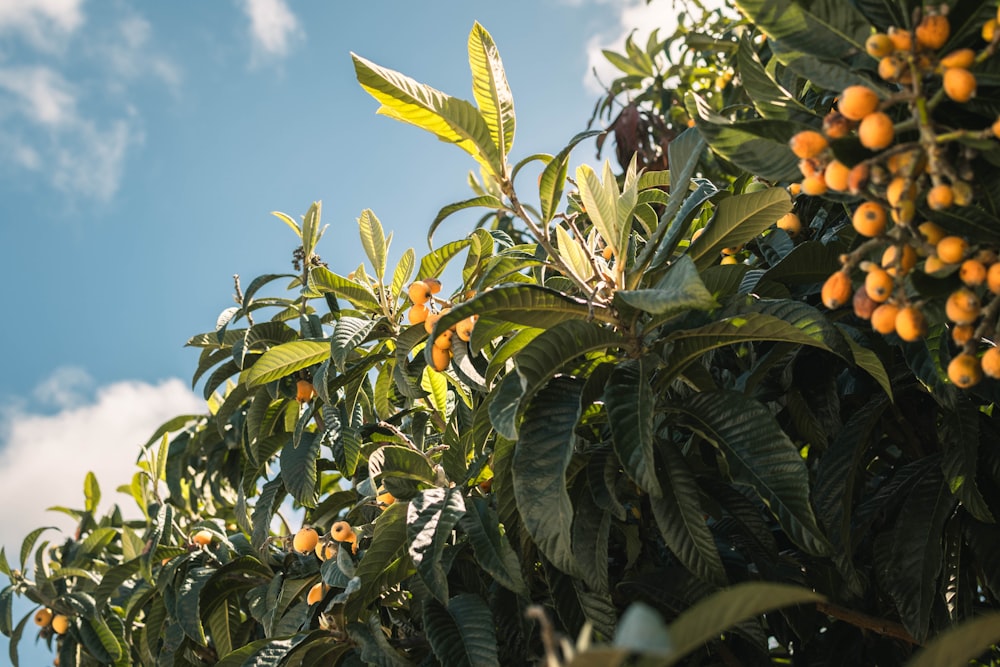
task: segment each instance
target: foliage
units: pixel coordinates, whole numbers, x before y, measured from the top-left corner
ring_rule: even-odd
[[[916,343],[881,337],[848,311],[820,307],[820,284],[859,241],[848,222],[849,198],[791,197],[785,186],[799,174],[786,143],[796,128],[820,124],[842,82],[868,78],[874,62],[855,47],[865,34],[911,15],[907,2],[739,1],[746,20],[708,19],[710,36],[692,32],[676,36],[697,59],[673,62],[667,40],[608,57],[626,73],[605,102],[646,86],[637,104],[662,155],[634,150],[617,175],[609,163],[569,170],[570,151],[586,133],[555,154],[535,154],[512,164],[515,108],[495,43],[477,23],[468,38],[474,101],[463,101],[354,55],[357,79],[389,115],[458,145],[479,165],[472,198],[444,208],[430,228],[455,211],[478,207],[489,211],[469,235],[434,247],[418,261],[413,249],[392,258],[390,238],[371,209],[357,219],[367,261],[345,276],[330,269],[317,254],[323,235],[319,203],[298,220],[277,214],[299,239],[294,274],[266,274],[237,289],[237,303],[187,344],[201,351],[193,382],[202,381],[209,412],[169,420],[149,439],[133,481],[125,486],[144,518],[126,521],[118,509],[96,516],[100,490],[90,475],[83,510],[61,509],[79,521],[78,533],[56,544],[29,534],[15,570],[0,551],[0,568],[12,582],[0,592],[0,630],[11,637],[12,662],[31,615],[14,625],[9,609],[16,594],[70,619],[65,634],[42,622],[39,635],[57,650],[61,664],[376,665],[655,664],[913,665],[996,658],[997,555],[1000,466],[993,380],[964,393],[944,378],[949,341],[940,327]],[[982,194],[969,217],[990,215],[993,143],[983,147]],[[515,182],[524,166],[540,162],[537,199],[529,203]],[[697,69],[734,74],[712,95],[693,90]],[[291,547],[301,523],[322,533],[314,553]],[[983,22],[978,2],[958,0],[950,16]],[[682,111],[662,96],[676,75],[685,87]],[[794,238],[775,222],[793,210],[805,223]],[[453,273],[457,283],[438,293],[433,279]],[[976,244],[980,227],[952,222]],[[955,46],[981,38],[964,29],[954,34]],[[977,114],[995,114],[985,90]]]

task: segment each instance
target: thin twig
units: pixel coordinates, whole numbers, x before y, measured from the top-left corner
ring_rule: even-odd
[[[921,644],[911,636],[901,623],[879,618],[830,603],[822,602],[816,602],[816,609],[826,615],[848,623],[862,629],[870,630],[879,634],[901,640],[916,646]]]

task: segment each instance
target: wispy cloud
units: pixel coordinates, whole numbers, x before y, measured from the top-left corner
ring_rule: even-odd
[[[91,391],[91,379],[79,369],[70,368],[59,371],[36,388],[35,395],[62,409],[53,414],[44,414],[24,408],[13,409],[0,416],[0,544],[5,545],[8,553],[17,553],[21,539],[33,528],[50,524],[70,531],[74,525],[67,515],[44,511],[50,506],[83,507],[82,483],[87,471],[93,471],[102,487],[102,509],[117,501],[133,516],[139,512],[127,497],[113,492],[117,487],[132,480],[139,448],[161,423],[178,414],[204,412],[204,401],[197,398],[180,379],[174,379],[155,384],[140,382],[119,382]]]
[[[47,66],[23,66],[0,67],[0,89],[7,92],[17,111],[26,119],[38,124],[53,127],[66,126],[76,118],[76,97],[70,86],[60,73]]]
[[[297,18],[284,0],[242,0],[244,10],[250,20],[250,31],[254,46],[255,60],[262,56],[279,57],[287,55],[293,40],[305,36]]]
[[[54,51],[62,42],[62,38],[78,29],[84,23],[84,16],[81,8],[83,0],[2,0],[0,4],[0,34],[11,33],[22,36],[36,48],[43,51]]]

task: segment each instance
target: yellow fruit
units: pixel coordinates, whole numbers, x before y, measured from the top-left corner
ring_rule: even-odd
[[[310,606],[321,601],[326,591],[326,585],[320,582],[311,587],[307,595],[307,602]]]
[[[436,337],[433,344],[435,348],[446,350],[450,349],[452,344],[452,338],[454,334],[453,330],[448,329]]]
[[[869,319],[874,311],[880,304],[871,299],[863,285],[855,291],[852,301],[853,310],[855,315],[862,319]]]
[[[319,541],[319,536],[316,530],[312,528],[303,528],[296,533],[293,539],[293,547],[295,551],[304,554],[314,551]]]
[[[386,507],[394,503],[396,499],[391,493],[387,492],[382,493],[377,495],[376,500],[377,504],[382,507]]]
[[[428,287],[432,294],[436,294],[440,292],[442,288],[442,284],[438,279],[434,278],[426,278],[422,280]]]
[[[34,621],[38,626],[45,627],[49,625],[53,618],[53,613],[51,609],[47,608],[41,608],[34,614]]]
[[[841,307],[847,303],[852,299],[853,289],[849,275],[844,271],[835,271],[825,282],[821,291],[821,300],[826,307],[831,310]]]
[[[201,546],[206,546],[212,542],[213,538],[213,534],[207,530],[200,530],[193,534],[191,538],[192,543]]]
[[[976,259],[967,259],[961,265],[959,271],[959,276],[963,283],[968,286],[973,287],[980,285],[987,280],[987,270],[983,263]]]
[[[337,521],[331,528],[331,536],[336,540],[342,542],[356,540],[356,535],[353,529],[349,523],[345,521]]]
[[[918,45],[923,48],[931,50],[936,50],[942,47],[947,41],[950,34],[950,25],[947,17],[940,14],[926,14],[914,30],[914,36]]]
[[[603,258],[607,261],[611,261],[613,257],[614,253],[613,252],[613,248],[609,245],[604,247],[601,254]]]
[[[914,219],[916,211],[915,205],[912,200],[901,200],[898,205],[890,209],[890,214],[892,219],[896,224],[903,225],[909,225]]]
[[[337,548],[336,544],[326,541],[319,541],[314,550],[315,554],[320,561],[325,561],[337,556]]]
[[[933,274],[945,270],[949,265],[943,262],[936,256],[931,255],[925,259],[923,269],[926,274]]]
[[[316,394],[314,387],[308,380],[298,380],[296,386],[296,400],[301,403],[307,402],[314,398]]]
[[[425,304],[429,299],[432,292],[430,285],[426,282],[421,280],[410,284],[408,288],[408,296],[413,304]]]
[[[1000,294],[1000,263],[997,263],[990,266],[987,272],[987,285],[990,291],[994,294]]]
[[[896,320],[899,310],[897,305],[890,303],[883,303],[875,308],[870,317],[871,327],[877,332],[886,335],[894,332],[896,327]]]
[[[954,291],[948,298],[945,304],[945,313],[949,320],[959,324],[973,324],[978,317],[981,311],[981,304],[977,295],[967,288],[963,287]]]
[[[972,324],[954,324],[951,329],[951,337],[955,344],[959,346],[963,346],[973,338],[975,328]]]
[[[909,245],[904,244],[902,247],[902,253],[897,262],[897,255],[899,255],[899,245],[891,245],[887,247],[883,253],[880,264],[890,276],[904,276],[915,267],[917,259],[916,251]]]
[[[907,51],[912,50],[912,37],[910,32],[894,27],[890,27],[888,31],[888,35],[894,46],[897,51]]]
[[[469,317],[456,323],[455,329],[455,333],[460,340],[467,342],[471,340],[471,336],[475,326],[476,318],[474,315]]]
[[[789,212],[782,216],[776,223],[777,227],[784,230],[790,237],[794,238],[802,231],[802,224],[800,218],[793,212]]]
[[[801,190],[803,194],[814,196],[820,196],[826,193],[828,189],[828,187],[823,176],[822,175],[818,175],[804,178],[801,183]]]
[[[943,87],[947,96],[954,101],[961,103],[967,102],[976,94],[977,83],[975,75],[966,69],[957,67],[945,70],[943,77]]]
[[[960,237],[954,236],[946,236],[939,241],[936,245],[936,253],[939,259],[948,264],[956,264],[962,261],[968,249],[968,245],[966,241]]]
[[[883,33],[875,33],[868,37],[865,43],[866,52],[874,58],[881,58],[890,54],[895,50],[895,46],[887,34]]]
[[[408,319],[409,323],[415,325],[424,322],[428,316],[429,312],[425,304],[414,304],[408,311]]]
[[[968,388],[980,382],[982,378],[982,370],[978,358],[972,354],[966,353],[960,353],[953,358],[949,364],[947,371],[949,379],[960,388]]]
[[[990,347],[983,355],[980,361],[983,373],[994,379],[1000,379],[1000,348],[996,347]]]
[[[51,627],[56,634],[63,635],[68,631],[69,625],[69,619],[65,616],[61,614],[55,614],[51,620]]]
[[[828,145],[827,139],[819,132],[812,130],[807,130],[796,133],[789,142],[789,145],[794,154],[798,157],[804,159],[812,158],[820,154]]]
[[[918,340],[926,334],[926,321],[923,313],[914,306],[907,306],[900,309],[896,315],[895,326],[896,333],[905,341],[912,342]]]
[[[849,181],[850,168],[837,160],[831,160],[828,164],[824,172],[824,179],[829,189],[842,192],[847,190]]]
[[[920,224],[917,229],[929,245],[936,245],[939,241],[946,236],[946,232],[937,224],[928,221]]]
[[[850,120],[859,121],[877,110],[879,103],[878,93],[864,85],[854,85],[846,88],[842,91],[838,103],[838,109],[843,116]]]
[[[448,367],[451,361],[451,352],[449,348],[442,348],[435,345],[431,349],[432,366],[436,371],[441,372],[445,371]]]
[[[998,18],[994,19],[990,19],[983,24],[981,31],[981,35],[984,40],[988,42],[992,42],[996,33],[996,29],[999,21],[1000,21],[1000,14],[998,14]]]
[[[884,81],[895,82],[902,81],[908,73],[906,61],[896,55],[890,55],[880,59],[877,69],[879,75]]]
[[[423,322],[425,330],[428,334],[431,334],[437,321],[445,314],[450,311],[450,308],[444,308],[436,313],[428,313],[427,317]]]
[[[797,182],[789,184],[788,189],[789,193],[793,196],[798,196],[801,192],[801,184]],[[692,237],[692,241],[695,239]]]
[[[892,208],[898,206],[904,199],[909,200],[913,200],[916,194],[916,187],[913,182],[901,176],[897,176],[892,179],[886,189],[886,198]]]
[[[949,68],[958,67],[967,69],[973,65],[975,61],[975,52],[969,48],[963,48],[951,52],[940,59],[940,65],[945,68]]]
[[[885,230],[887,222],[886,210],[878,203],[870,201],[866,201],[859,205],[852,216],[852,222],[853,226],[858,233],[868,237],[873,237],[881,235]]]
[[[865,281],[865,289],[870,298],[877,303],[885,302],[891,295],[894,288],[894,282],[892,277],[885,271],[876,267],[870,270],[867,275]]]
[[[863,146],[873,150],[880,150],[889,146],[894,138],[894,125],[890,117],[883,112],[876,111],[866,116],[860,123],[858,130],[858,137]]]
[[[991,125],[991,130],[995,138],[1000,138],[1000,118]]]

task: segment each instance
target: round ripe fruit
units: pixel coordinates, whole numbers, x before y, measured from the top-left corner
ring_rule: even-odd
[[[821,299],[823,303],[828,309],[833,310],[846,304],[852,299],[853,289],[849,275],[844,271],[835,271],[825,282],[821,291]]]
[[[997,19],[990,19],[983,24],[981,31],[981,35],[984,41],[988,42],[992,42],[995,35],[997,26],[1000,19],[1000,14]]]
[[[954,68],[952,67],[969,68],[975,63],[975,52],[969,48],[963,48],[951,52],[940,59],[940,65],[945,68]]]
[[[941,184],[931,188],[927,194],[927,203],[930,208],[934,210],[942,210],[950,207],[954,201],[954,195],[950,186],[946,184]]]
[[[890,209],[892,219],[896,224],[903,225],[909,225],[914,219],[916,212],[915,203],[911,200],[901,200],[898,205]]]
[[[896,327],[896,320],[899,310],[897,305],[890,303],[883,303],[875,308],[871,314],[870,320],[873,330],[884,335],[887,335],[894,332]]]
[[[386,507],[394,503],[396,499],[391,493],[387,492],[382,493],[377,495],[376,500],[377,504],[381,507]]]
[[[817,176],[822,176],[824,169],[821,162],[816,159],[803,159],[798,162],[798,167],[803,178],[807,178]]]
[[[300,403],[304,403],[309,401],[316,396],[316,392],[314,386],[308,380],[298,380],[296,386],[296,400]]]
[[[929,221],[920,224],[917,229],[928,244],[936,246],[939,241],[946,236],[946,232],[938,225]]]
[[[878,74],[883,80],[893,82],[900,81],[904,76],[906,72],[906,62],[894,54],[881,58],[877,67]]]
[[[886,271],[891,276],[905,275],[915,267],[917,259],[916,251],[908,244],[902,245],[902,255],[897,262],[897,256],[899,252],[899,245],[889,245],[883,253],[880,264]]]
[[[726,256],[724,255],[720,261],[720,265],[734,265],[739,264],[739,260],[735,256],[730,255]]]
[[[314,551],[319,541],[319,536],[316,530],[312,528],[303,528],[296,533],[293,539],[293,546],[294,550],[302,554],[308,553]]]
[[[912,37],[911,32],[894,27],[890,27],[888,31],[888,35],[894,46],[897,51],[907,51],[912,50]]]
[[[977,295],[969,289],[963,287],[954,291],[947,299],[945,305],[945,313],[949,320],[959,324],[972,324],[979,316],[981,309],[981,304]]]
[[[782,229],[787,233],[789,237],[795,238],[801,231],[802,225],[800,218],[793,212],[787,213],[777,220],[776,224],[778,228]]]
[[[975,75],[966,69],[957,67],[945,70],[943,77],[943,87],[946,94],[949,98],[956,102],[963,103],[967,102],[975,95],[976,91],[977,83]]]
[[[429,286],[431,294],[436,294],[440,292],[442,288],[442,285],[439,279],[433,278],[426,278],[422,281]]]
[[[863,285],[855,291],[852,301],[852,305],[854,313],[857,317],[868,320],[871,317],[872,313],[879,305],[876,301],[872,300]]]
[[[895,322],[895,329],[900,338],[908,342],[913,342],[923,337],[926,333],[926,322],[923,313],[914,306],[907,306],[900,309],[897,314]]]
[[[692,243],[698,239],[704,232],[705,228],[704,227],[697,229],[693,232],[691,236],[690,241]]]
[[[828,145],[827,139],[819,132],[812,130],[805,130],[797,133],[790,139],[789,145],[794,154],[798,157],[804,159],[812,158],[820,154]]]
[[[950,25],[947,17],[939,14],[926,14],[914,30],[914,36],[918,45],[923,48],[931,50],[936,50],[942,47],[947,41],[950,34]]]
[[[972,354],[966,353],[960,353],[953,358],[949,364],[947,371],[949,379],[957,386],[964,389],[973,386],[982,380],[982,370],[978,358]]]
[[[980,360],[983,373],[992,378],[996,379],[1000,379],[1000,348],[996,347],[992,347],[985,352]]]
[[[875,33],[868,37],[865,43],[866,52],[871,56],[875,58],[881,58],[890,54],[895,50],[895,46],[887,34],[883,33]]]
[[[326,587],[321,581],[312,586],[307,595],[307,602],[310,606],[321,601],[326,591]]]
[[[973,193],[973,188],[968,182],[957,180],[952,183],[951,188],[953,196],[953,203],[958,206],[967,206],[972,203]]]
[[[213,538],[213,534],[207,530],[199,530],[191,536],[191,541],[195,544],[201,546],[206,546],[212,542]]]
[[[793,196],[798,196],[801,192],[801,183],[795,182],[789,184],[788,189],[789,193]]]
[[[828,188],[824,178],[822,175],[817,175],[804,178],[801,183],[802,193],[811,196],[820,196],[826,193]]]
[[[959,346],[963,346],[973,338],[975,328],[972,324],[954,324],[951,329],[951,337],[955,344]]]
[[[881,235],[885,230],[887,222],[887,218],[885,210],[880,204],[870,201],[866,201],[859,205],[852,216],[852,222],[853,226],[858,233],[868,237],[873,237]]]
[[[995,138],[1000,138],[1000,117],[991,125],[991,130]]]
[[[863,85],[849,86],[843,90],[838,102],[838,109],[842,115],[850,120],[859,121],[877,110],[879,103],[879,97],[875,91]]]
[[[889,146],[894,138],[894,125],[890,117],[883,112],[876,111],[866,116],[860,123],[858,130],[858,137],[863,146],[873,150],[880,150]]]
[[[869,271],[865,280],[865,289],[871,299],[878,303],[885,302],[891,295],[894,288],[894,282],[892,277],[885,271],[876,267]]]
[[[452,345],[452,338],[454,334],[453,330],[449,329],[437,336],[433,344],[435,348],[446,350],[450,349]]]
[[[968,244],[963,238],[955,236],[947,236],[938,241],[935,247],[937,255],[939,259],[947,264],[957,264],[963,259],[968,249]]]
[[[611,261],[614,255],[613,249],[610,245],[606,245],[602,250],[602,256],[605,261]]]
[[[61,614],[55,614],[51,620],[51,626],[54,632],[59,635],[63,635],[68,631],[69,625],[69,619],[65,616]]]
[[[333,543],[326,541],[319,541],[315,547],[314,552],[318,559],[322,562],[336,557],[337,553],[337,546]]]
[[[983,263],[976,259],[967,259],[961,265],[959,271],[959,276],[963,283],[968,286],[973,287],[980,285],[987,280],[987,270]]]
[[[863,188],[867,185],[870,171],[868,165],[864,163],[859,163],[850,170],[848,177],[848,191],[852,194],[859,194]]]
[[[848,135],[852,129],[852,125],[851,121],[838,111],[832,110],[823,119],[822,131],[825,136],[830,139],[842,138]]]
[[[53,618],[53,613],[51,609],[47,608],[41,608],[34,614],[34,621],[36,625],[43,627],[49,626]]]
[[[460,340],[467,342],[471,341],[471,336],[476,322],[475,317],[471,316],[455,324],[455,333]]]
[[[943,262],[936,256],[927,256],[924,262],[923,272],[927,274],[935,274],[948,268],[950,265]]]
[[[426,282],[421,280],[410,284],[408,288],[408,296],[413,304],[425,304],[429,299],[432,292],[430,285]]]
[[[415,325],[424,322],[428,316],[429,312],[425,304],[414,304],[408,311],[407,315],[409,323]]]
[[[435,313],[429,312],[423,323],[425,331],[429,334],[431,334],[436,323],[440,319],[444,312],[444,311]]]
[[[1000,294],[1000,263],[997,263],[990,266],[987,272],[987,285],[990,291],[994,294]]]
[[[451,359],[451,352],[449,348],[441,348],[435,345],[433,346],[431,351],[432,361],[432,366],[436,371],[441,372],[445,371],[449,366]]]
[[[356,535],[349,523],[345,521],[337,521],[331,528],[331,536],[336,540],[342,542],[356,540]]]
[[[898,206],[903,199],[912,200],[916,195],[916,187],[914,183],[903,177],[897,176],[892,179],[886,189],[886,198],[892,208]]]
[[[832,160],[827,166],[824,172],[824,179],[829,189],[842,192],[847,190],[849,180],[850,168],[837,160]]]

